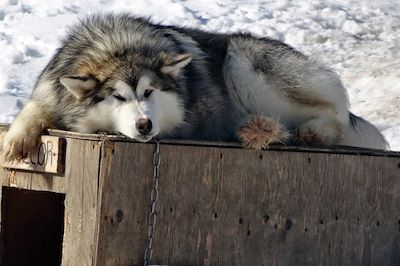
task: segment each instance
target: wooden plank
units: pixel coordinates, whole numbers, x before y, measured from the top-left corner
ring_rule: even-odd
[[[400,151],[379,150],[347,146],[337,146],[333,147],[321,146],[322,147],[306,146],[273,144],[274,145],[270,145],[269,150],[286,151],[309,152],[343,154],[362,155],[378,156],[395,157],[400,157]],[[48,129],[47,134],[54,136],[71,138],[75,139],[103,141],[103,140],[123,142],[138,143],[134,140],[122,135],[108,135],[107,133],[95,134],[90,134],[54,129]],[[242,149],[239,142],[232,142],[210,141],[196,140],[174,139],[162,139],[161,143],[165,144],[182,145],[188,146],[213,147],[233,148]],[[4,131],[8,129],[9,125],[0,123],[0,131]],[[154,143],[154,140],[149,143]]]
[[[42,173],[38,172],[32,172],[28,170],[19,170],[1,167],[0,168],[0,184],[3,186],[12,187],[31,190],[46,191],[54,192],[59,193],[65,193],[65,175],[63,174]]]
[[[25,170],[40,172],[53,173],[62,174],[64,170],[64,166],[65,156],[64,152],[65,150],[65,139],[63,138],[51,136],[41,136],[41,140],[36,149],[36,151],[31,154],[25,159],[21,161],[17,161],[5,163],[2,164],[2,167],[14,169]]]
[[[399,245],[400,181],[399,158],[389,158],[369,156],[268,151],[259,152],[235,149],[161,145],[162,158],[156,235],[155,235],[153,263],[175,265],[373,265],[396,265],[400,262]],[[101,181],[101,205],[99,209],[98,245],[95,265],[142,265],[149,209],[150,180],[152,175],[153,145],[126,143],[114,143],[103,155]]]
[[[92,265],[93,256],[95,248],[95,241],[96,217],[98,189],[98,174],[101,148],[101,144],[96,141],[86,141],[73,139],[69,139],[67,147],[67,162],[65,172],[65,187],[66,191],[65,206],[65,213],[62,264],[63,266],[86,265]]]
[[[400,152],[396,151],[390,151],[370,149],[350,146],[337,146],[333,147],[325,146],[301,146],[291,145],[271,144],[269,150],[285,151],[308,152],[344,154],[363,155],[378,156],[395,157],[400,157]],[[104,141],[103,140],[123,142],[138,143],[137,141],[122,135],[107,135],[106,133],[102,134],[89,134],[53,129],[49,129],[47,134],[54,136],[66,137],[80,139]],[[237,142],[208,141],[200,140],[172,139],[162,139],[160,142],[163,144],[206,147],[212,147],[231,148],[242,149],[241,144]],[[152,140],[148,143],[155,143],[155,140]]]
[[[0,168],[0,172],[5,173],[1,178],[5,179],[6,186],[10,187],[27,189],[31,189],[32,181],[32,174],[28,172],[20,172],[14,169],[12,169],[2,168],[1,170]]]
[[[176,265],[400,265],[400,232],[399,228],[400,214],[400,158],[266,151],[257,152],[243,150],[212,148],[200,148],[166,145],[161,148],[162,161],[159,191],[158,216],[153,263]]]
[[[147,219],[149,210],[150,184],[153,171],[152,165],[154,145],[150,144],[124,143],[115,142],[103,149],[100,187],[101,195],[98,216],[99,221],[98,232],[98,247],[96,251],[95,265],[142,265],[143,263],[145,236],[147,233]]]
[[[60,176],[53,174],[42,174],[22,171],[11,169],[0,168],[0,178],[2,186],[33,190],[42,191],[47,191],[59,193],[65,193],[65,185],[64,187],[65,180],[65,176]]]

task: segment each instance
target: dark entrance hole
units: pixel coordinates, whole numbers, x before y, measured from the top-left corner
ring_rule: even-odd
[[[2,254],[1,265],[5,266],[16,265],[60,265],[62,254],[62,243],[64,227],[64,205],[65,195],[51,192],[43,192],[4,187],[3,186],[2,191],[1,216],[1,244]]]

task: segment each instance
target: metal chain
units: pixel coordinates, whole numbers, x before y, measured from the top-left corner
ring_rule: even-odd
[[[151,204],[150,213],[148,219],[147,241],[144,256],[144,266],[148,266],[150,261],[152,257],[153,249],[153,241],[157,216],[156,208],[156,204],[158,197],[159,174],[160,164],[160,142],[157,138],[156,143],[156,149],[153,155],[153,171],[152,186],[150,196]]]

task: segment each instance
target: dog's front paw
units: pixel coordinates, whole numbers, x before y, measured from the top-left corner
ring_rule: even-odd
[[[283,143],[290,136],[283,128],[281,124],[272,119],[261,116],[254,116],[253,118],[242,125],[238,130],[238,134],[243,146],[247,148],[258,150],[265,148],[268,148],[269,144],[274,143]]]
[[[21,160],[27,157],[29,153],[35,150],[38,143],[39,137],[38,135],[32,135],[22,132],[14,131],[10,130],[2,139],[2,149],[1,160],[4,162],[11,162],[15,160]]]

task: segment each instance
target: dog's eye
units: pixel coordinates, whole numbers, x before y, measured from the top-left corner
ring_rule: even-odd
[[[113,97],[120,101],[121,101],[125,102],[126,100],[124,97],[119,94],[115,94],[114,96],[113,94]]]
[[[147,89],[144,91],[144,95],[142,95],[146,98],[147,98],[152,94],[153,90],[151,89]]]
[[[92,100],[94,104],[96,104],[104,100],[104,97],[99,96],[95,95]]]

